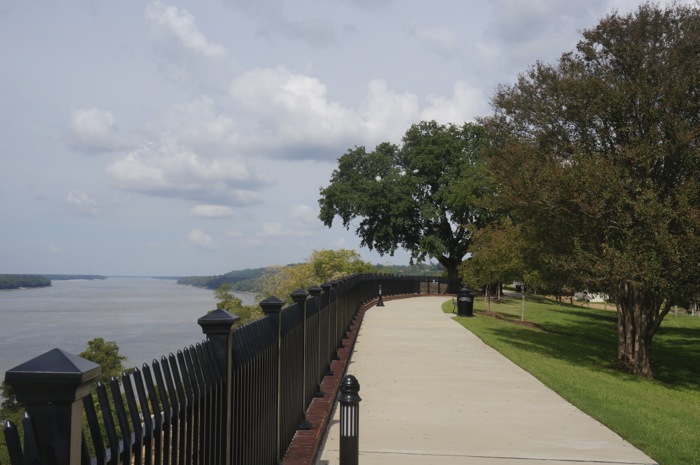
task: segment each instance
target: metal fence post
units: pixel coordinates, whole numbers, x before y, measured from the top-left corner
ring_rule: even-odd
[[[362,400],[358,394],[360,387],[358,380],[353,375],[346,375],[341,382],[339,399],[340,407],[340,432],[339,465],[358,465],[359,455],[359,402]]]
[[[56,348],[7,371],[4,379],[15,389],[17,401],[22,402],[31,418],[36,437],[40,462],[59,465],[81,465],[83,398],[90,394],[91,385],[101,372],[101,366],[90,361]]]
[[[224,464],[231,464],[231,444],[233,436],[232,426],[233,408],[231,404],[232,394],[232,344],[231,335],[235,324],[239,321],[240,317],[221,309],[217,309],[200,318],[197,321],[203,332],[211,342],[218,369],[226,383],[225,398],[221,407],[223,412],[223,422],[220,441],[220,455]]]
[[[315,397],[322,398],[324,394],[321,388],[322,357],[321,330],[321,313],[322,305],[320,296],[323,290],[320,286],[313,286],[308,289],[309,295],[317,300],[318,315],[317,316],[317,357],[318,361],[317,386]]]
[[[306,383],[308,366],[307,365],[307,337],[308,337],[306,301],[309,295],[309,293],[302,289],[298,289],[290,295],[292,299],[299,307],[302,311],[303,337],[302,342],[303,346],[302,351],[303,356],[302,369],[302,393],[301,404],[303,415],[303,420],[297,429],[304,430],[310,430],[312,425],[308,421],[306,414],[306,396],[307,388]]]
[[[275,410],[276,414],[275,441],[275,463],[279,463],[282,459],[281,442],[281,398],[282,394],[281,389],[281,381],[282,335],[282,323],[281,312],[285,302],[276,297],[272,296],[260,302],[259,304],[266,316],[273,319],[276,326],[277,338],[277,359],[276,382],[276,403]]]

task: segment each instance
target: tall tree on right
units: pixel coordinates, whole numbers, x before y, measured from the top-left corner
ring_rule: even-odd
[[[575,51],[564,54],[555,65],[537,63],[519,77],[515,84],[498,88],[493,100],[495,114],[483,121],[493,141],[490,162],[500,188],[497,200],[522,226],[528,244],[536,250],[536,266],[565,277],[572,285],[608,293],[616,302],[618,318],[618,365],[636,374],[652,378],[651,340],[673,304],[686,303],[696,291],[700,274],[700,9],[675,3],[667,8],[644,3],[632,14],[611,13],[595,27],[585,31]]]

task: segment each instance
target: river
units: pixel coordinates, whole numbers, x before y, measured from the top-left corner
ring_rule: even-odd
[[[53,281],[52,287],[0,291],[0,379],[4,379],[5,371],[56,347],[76,355],[85,350],[88,340],[98,337],[117,342],[121,354],[127,356],[126,367],[137,366],[205,339],[196,320],[217,306],[213,291],[194,287],[179,285],[173,280],[142,278],[109,278],[105,280],[87,280]],[[248,305],[255,301],[250,294],[236,294]]]

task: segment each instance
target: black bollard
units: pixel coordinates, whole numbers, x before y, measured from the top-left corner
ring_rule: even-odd
[[[381,285],[379,285],[378,294],[378,302],[376,306],[379,307],[383,307],[384,305],[382,294],[382,289]]]
[[[358,394],[360,386],[356,378],[351,375],[346,375],[341,382],[339,399],[340,407],[340,437],[339,460],[339,465],[358,465],[359,447],[359,403],[361,399]]]

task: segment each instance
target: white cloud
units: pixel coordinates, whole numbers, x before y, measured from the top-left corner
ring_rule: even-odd
[[[260,194],[249,188],[257,183],[251,176],[245,164],[240,159],[210,159],[203,157],[172,140],[167,140],[157,144],[151,144],[140,148],[113,162],[108,168],[108,174],[119,188],[166,197],[176,197],[197,200],[217,200],[240,205],[250,205],[260,202]]]
[[[375,144],[384,141],[398,141],[411,124],[418,122],[420,114],[418,97],[410,93],[398,94],[389,89],[385,80],[377,79],[369,82],[367,86],[367,94],[361,103],[359,111],[366,123],[366,129],[370,140]]]
[[[331,247],[335,249],[348,249],[352,247],[350,245],[345,238],[339,238],[330,242],[331,246]]]
[[[89,216],[94,216],[102,213],[102,208],[97,201],[90,197],[87,193],[73,189],[66,197],[66,202],[70,210],[77,212],[82,215]]]
[[[240,144],[240,129],[233,117],[217,107],[215,100],[211,96],[204,95],[190,101],[174,105],[168,112],[165,119],[168,133],[177,135],[178,142],[204,151],[221,155],[228,154]]]
[[[205,249],[209,249],[214,246],[214,242],[211,236],[210,236],[201,229],[194,229],[188,234],[187,239],[190,244],[196,247]]]
[[[50,245],[49,248],[49,253],[54,254],[61,254],[63,253],[63,249],[58,246],[54,245]]]
[[[430,103],[421,113],[421,120],[435,120],[441,123],[447,123],[452,122],[458,124],[468,121],[473,121],[475,117],[485,115],[489,108],[488,101],[482,90],[463,81],[459,81],[454,84],[453,93],[449,98],[431,95],[425,98]]]
[[[302,204],[300,205],[293,205],[290,214],[290,218],[298,220],[303,223],[308,224],[313,224],[315,225],[319,223],[318,215],[318,211],[314,209],[307,205]]]
[[[231,207],[222,205],[197,205],[191,209],[190,213],[195,217],[210,218],[214,219],[232,217],[234,213]]]
[[[274,223],[263,223],[262,228],[260,233],[260,237],[271,239],[289,238],[292,237],[296,238],[303,237],[308,237],[312,234],[307,229],[295,227],[289,224],[284,224],[280,222],[276,222]]]
[[[75,109],[71,112],[67,137],[67,142],[70,147],[79,150],[89,152],[106,152],[124,149],[127,145],[126,141],[118,134],[118,130],[115,118],[111,112],[92,107],[87,109]]]
[[[273,156],[302,159],[336,158],[339,152],[352,145],[373,144],[385,140],[400,138],[410,124],[416,122],[420,115],[418,97],[409,93],[398,94],[389,89],[384,80],[373,80],[368,83],[365,96],[356,109],[350,108],[328,99],[326,86],[317,78],[292,72],[281,66],[276,68],[256,69],[237,77],[229,88],[231,97],[239,110],[245,111],[257,124],[244,139],[248,146]]]
[[[176,37],[184,48],[190,50],[207,57],[219,57],[226,54],[226,48],[219,44],[209,41],[201,31],[197,28],[195,17],[186,10],[173,6],[168,6],[158,0],[148,5],[145,12],[146,18],[150,23],[155,32],[167,35],[172,35]]]
[[[441,55],[446,56],[452,56],[458,49],[458,37],[449,27],[434,27],[432,28],[420,27],[414,24],[411,31],[415,37],[429,48]]]

